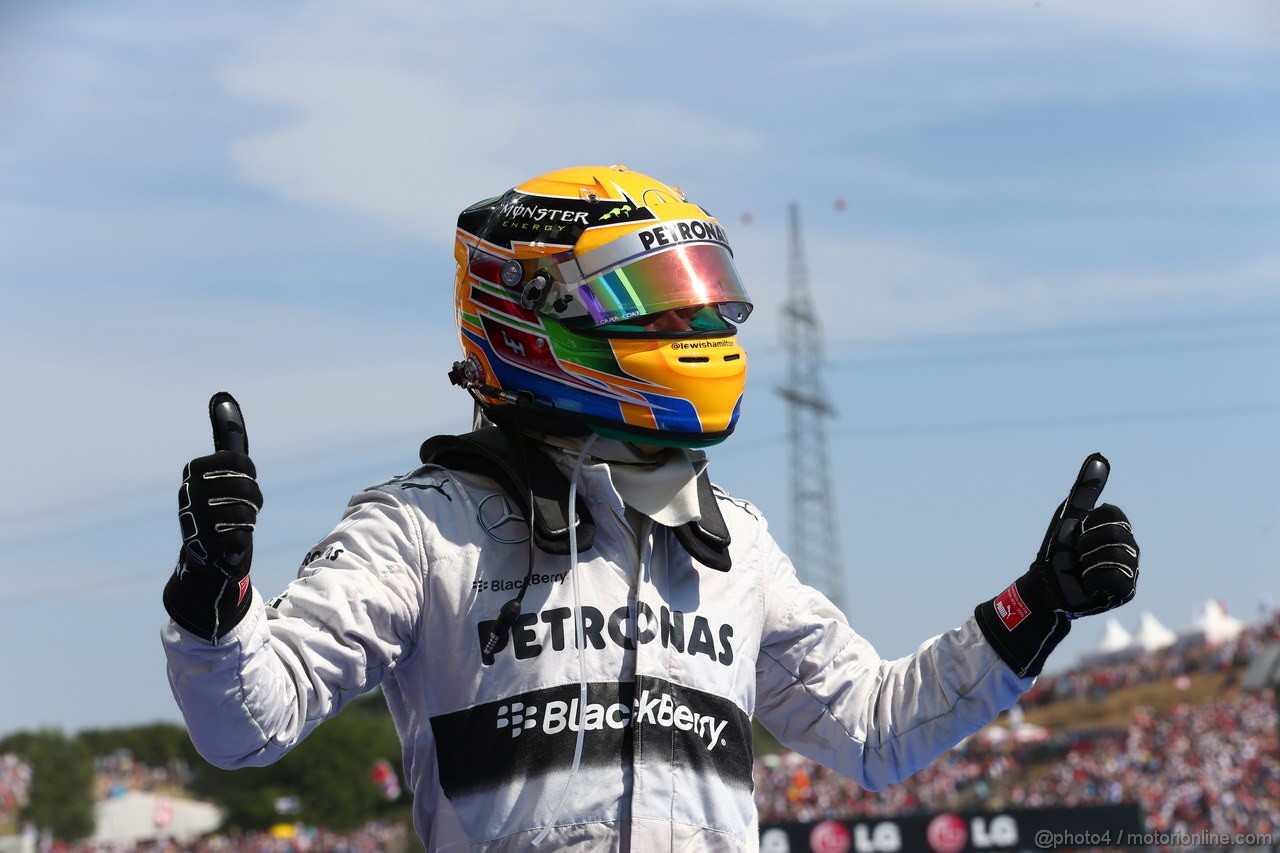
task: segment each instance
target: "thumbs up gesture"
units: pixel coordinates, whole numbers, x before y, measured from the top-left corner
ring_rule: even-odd
[[[1129,521],[1123,511],[1111,504],[1095,505],[1109,475],[1110,465],[1104,457],[1095,453],[1086,460],[1068,497],[1055,514],[1032,570],[1041,572],[1047,580],[1055,607],[1072,619],[1113,609],[1130,600],[1136,592],[1139,552]]]
[[[1065,501],[1055,511],[1037,556],[1026,573],[995,598],[979,605],[974,614],[986,639],[1018,675],[1028,678],[1039,674],[1048,655],[1070,630],[1070,621],[1082,616],[1104,612],[1130,601],[1137,589],[1139,550],[1126,515],[1116,505],[1096,504],[1111,470],[1104,456],[1094,453],[1086,459]]]
[[[209,410],[213,429],[214,453],[191,460],[185,467],[179,493],[179,519],[183,542],[175,572],[165,591],[165,604],[171,616],[183,627],[215,640],[242,619],[250,601],[248,575],[252,557],[253,533],[263,500],[256,478],[256,469],[248,454],[248,442],[242,413],[236,400],[227,392],[219,392],[210,399]]]

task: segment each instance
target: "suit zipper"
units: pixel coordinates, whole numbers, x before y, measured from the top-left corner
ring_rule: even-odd
[[[639,532],[632,530],[625,517],[625,510],[620,511],[616,510],[613,513],[625,538],[630,543],[633,560],[633,566],[638,576],[641,567],[642,549]],[[643,525],[643,519],[640,524]]]

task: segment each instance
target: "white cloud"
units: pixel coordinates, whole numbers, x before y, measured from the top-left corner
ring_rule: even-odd
[[[695,112],[643,104],[608,129],[596,125],[579,134],[565,128],[565,119],[548,113],[546,106],[506,95],[500,86],[490,91],[463,91],[459,79],[425,69],[408,72],[360,64],[337,67],[321,63],[314,66],[241,69],[230,76],[239,93],[269,99],[296,109],[299,118],[285,127],[235,142],[231,154],[242,178],[292,200],[351,208],[427,236],[450,233],[458,211],[484,195],[501,191],[524,178],[570,162],[602,162],[601,154],[616,150],[603,137],[613,133],[627,139],[626,150],[662,149],[676,142],[729,153],[752,147],[751,134]],[[681,140],[663,138],[666,123],[680,127]]]
[[[1150,41],[1165,41],[1176,44],[1224,50],[1273,51],[1280,41],[1280,16],[1274,3],[1269,0],[1129,0],[1121,4],[1102,0],[1039,0],[1012,12],[1023,18],[1042,18],[1046,26],[1075,25],[1080,33],[1103,33]],[[1009,14],[1011,5],[1003,0],[970,0],[973,5],[997,14]],[[939,6],[947,4],[926,3]]]
[[[714,16],[634,14],[629,9],[575,2],[551,11],[479,3],[463,9],[387,0],[359,8],[319,2],[258,39],[224,77],[234,95],[279,110],[279,122],[235,140],[231,155],[241,178],[290,200],[351,209],[420,234],[448,234],[460,207],[533,174],[573,162],[627,162],[635,168],[699,179],[704,193],[728,194],[743,177],[766,182],[779,154],[800,143],[813,168],[859,171],[868,151],[820,142],[925,128],[1021,106],[1112,101],[1197,89],[1212,91],[1267,85],[1276,66],[1265,49],[1275,43],[1262,2],[1072,2],[864,3],[779,8],[764,3],[736,5],[731,28]],[[931,181],[898,168],[906,190]]]
[[[973,257],[906,242],[894,244],[878,241],[841,246],[838,252],[851,274],[843,281],[825,280],[817,288],[824,303],[850,292],[854,293],[849,320],[831,334],[847,343],[942,334],[1029,330],[1095,323],[1117,323],[1185,311],[1242,309],[1258,299],[1274,294],[1275,263],[1250,262],[1229,269],[1143,269],[1126,271],[1094,270],[1077,271],[1013,269],[987,258]],[[834,270],[836,258],[828,252],[826,265]]]
[[[372,28],[362,10],[324,5],[318,19],[303,21],[260,44],[252,59],[227,71],[226,80],[234,94],[280,107],[287,118],[280,126],[236,140],[231,155],[242,178],[293,200],[348,207],[424,235],[450,234],[458,211],[484,195],[499,192],[526,177],[573,162],[614,162],[631,154],[676,149],[739,156],[761,145],[756,134],[694,104],[673,102],[670,90],[659,84],[647,98],[630,96],[617,103],[586,65],[548,45],[535,47],[521,42],[515,14],[498,16],[513,33],[504,43],[502,32],[466,32],[476,21],[440,20],[439,9],[385,3]]]
[[[1022,28],[1047,32],[1055,36],[1092,37],[1118,36],[1132,38],[1143,44],[1164,43],[1209,49],[1272,51],[1280,40],[1280,14],[1272,0],[1127,0],[1121,4],[1104,0],[1026,0],[1017,3],[1006,0],[892,0],[834,1],[817,6],[825,11],[847,12],[853,17],[890,15],[897,11],[924,21],[921,15],[953,25],[967,21],[1005,29]]]
[[[870,155],[831,166],[846,183],[849,195],[878,195],[927,204],[979,206],[993,202],[1040,204],[1050,200],[1054,206],[1091,211],[1114,209],[1132,210],[1139,217],[1159,211],[1169,215],[1188,210],[1203,211],[1219,208],[1269,207],[1280,194],[1280,161],[1273,146],[1261,140],[1205,132],[1193,150],[1173,150],[1172,139],[1164,149],[1150,150],[1142,160],[1109,152],[1105,155],[1081,156],[1069,165],[1074,174],[1065,174],[1062,164],[1052,170],[1020,167],[1017,174],[1002,174],[988,164],[979,176],[968,171],[950,172],[935,167],[927,171],[909,168],[883,155]],[[1107,155],[1114,161],[1109,166],[1098,161]]]
[[[804,234],[811,297],[819,312],[823,337],[831,347],[960,334],[1023,331],[1100,322],[1116,323],[1198,312],[1240,312],[1276,296],[1275,282],[1280,279],[1280,255],[1246,257],[1228,265],[1182,266],[1152,262],[1134,268],[1116,269],[1086,265],[1073,269],[1012,262],[997,254],[961,250],[916,234],[881,235],[872,239],[833,229],[829,217],[813,216]],[[757,310],[743,334],[750,347],[770,348],[777,340],[776,319],[787,296],[787,249],[783,229],[739,231],[735,250]],[[1060,239],[1070,239],[1071,228],[1059,223]]]

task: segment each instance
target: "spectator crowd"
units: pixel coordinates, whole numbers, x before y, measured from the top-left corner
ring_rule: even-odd
[[[12,822],[21,807],[25,806],[32,777],[32,767],[14,754],[0,754],[0,825]]]
[[[1146,818],[1148,831],[1159,833],[1280,834],[1280,752],[1277,748],[1277,712],[1271,694],[1255,694],[1195,705],[1180,705],[1163,714],[1140,708],[1127,731],[1105,734],[1073,744],[1046,772],[1029,781],[1025,779],[1008,790],[1002,799],[1010,805],[1026,807],[1100,805],[1137,800]]]
[[[1081,669],[1042,679],[1026,698],[1031,708],[1071,698],[1096,700],[1112,690],[1197,673],[1222,672],[1225,692],[1217,699],[1197,704],[1180,704],[1163,711],[1137,707],[1129,726],[1090,732],[1058,733],[1039,743],[972,739],[905,781],[873,794],[796,754],[787,751],[757,758],[755,780],[761,823],[887,817],[946,811],[1139,803],[1150,832],[1272,833],[1280,836],[1280,750],[1276,701],[1271,692],[1245,693],[1236,688],[1237,675],[1264,645],[1280,641],[1280,617],[1273,617],[1244,631],[1233,642],[1166,649],[1119,663]]]
[[[72,845],[52,844],[47,849],[47,853],[396,853],[419,848],[415,837],[413,847],[409,846],[409,831],[402,822],[372,822],[355,830],[340,832],[304,827],[288,827],[286,831],[263,831],[217,834],[190,841],[180,841],[168,839],[125,845],[98,844],[83,842]]]
[[[118,750],[107,755],[97,757],[94,762],[94,796],[98,799],[117,796],[129,791],[155,792],[180,790],[188,786],[191,780],[191,773],[185,762],[174,760],[164,767],[153,767],[136,760],[129,750]]]
[[[1280,641],[1280,611],[1274,611],[1268,619],[1245,628],[1234,638],[1218,643],[1179,643],[1154,651],[1135,655],[1110,663],[1076,668],[1062,674],[1042,676],[1022,698],[1020,704],[1027,710],[1057,701],[1081,698],[1099,701],[1114,690],[1201,673],[1227,673],[1240,670],[1266,645]]]

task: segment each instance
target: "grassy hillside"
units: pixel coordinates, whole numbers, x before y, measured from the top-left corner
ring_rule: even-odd
[[[1190,684],[1186,690],[1178,690],[1171,679],[1114,690],[1098,701],[1082,698],[1057,701],[1025,712],[1025,721],[1043,726],[1054,732],[1084,730],[1129,725],[1136,707],[1149,707],[1159,711],[1181,704],[1199,704],[1224,696],[1233,680],[1233,672],[1223,673],[1197,674],[1189,676]]]

